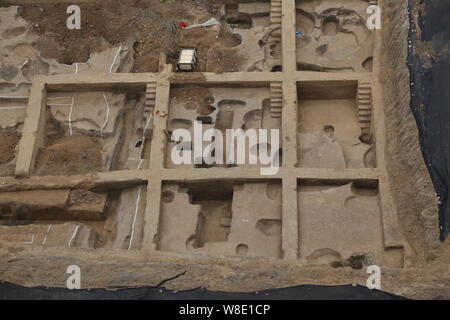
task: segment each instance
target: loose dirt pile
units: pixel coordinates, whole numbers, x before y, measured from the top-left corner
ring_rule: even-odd
[[[185,108],[189,110],[190,109],[195,109],[199,106],[206,106],[214,102],[214,98],[211,96],[211,92],[207,87],[194,85],[187,85],[180,88],[173,88],[171,92],[171,96],[175,99],[179,101],[187,101],[185,104]]]
[[[64,137],[55,141],[51,146],[41,148],[38,154],[35,173],[38,175],[66,175],[85,174],[95,172],[102,171],[102,155],[101,157],[102,143],[96,138],[81,136],[72,136],[70,137]]]
[[[134,72],[157,72],[159,55],[163,53],[173,56],[181,45],[199,46],[201,58],[205,56],[207,48],[214,43],[213,32],[205,29],[195,29],[178,36],[173,32],[182,21],[188,24],[201,23],[217,15],[215,1],[199,0],[106,0],[93,3],[80,3],[82,30],[70,30],[65,26],[68,15],[66,11],[68,5],[64,3],[49,4],[39,0],[37,4],[24,4],[21,14],[23,18],[30,22],[36,32],[43,36],[36,44],[43,57],[54,58],[62,63],[70,64],[76,62],[84,62],[88,60],[90,53],[101,50],[103,45],[99,39],[103,38],[112,45],[120,44],[133,36],[137,36]],[[203,70],[201,65],[199,71]]]
[[[0,133],[0,165],[6,164],[7,163],[13,160],[15,156],[15,148],[18,142],[18,135],[15,133]]]

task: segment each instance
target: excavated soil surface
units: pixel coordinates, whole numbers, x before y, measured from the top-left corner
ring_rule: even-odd
[[[35,173],[38,175],[65,175],[86,174],[102,170],[102,160],[101,153],[102,143],[96,138],[81,136],[74,136],[70,137],[64,137],[55,141],[52,145],[40,149],[37,157]]]
[[[87,62],[90,53],[101,50],[103,46],[101,38],[113,45],[129,41],[131,37],[136,36],[135,51],[135,61],[134,72],[158,72],[159,53],[166,53],[169,57],[175,53],[180,46],[187,45],[192,46],[192,40],[200,49],[199,56],[200,62],[200,71],[204,70],[206,49],[216,40],[211,38],[212,32],[204,29],[190,30],[181,36],[173,34],[173,25],[177,27],[180,22],[189,24],[204,22],[215,15],[214,8],[215,1],[199,0],[107,0],[95,3],[80,3],[82,23],[82,30],[70,30],[66,28],[67,4],[63,3],[52,4],[40,1],[35,4],[24,4],[21,16],[32,24],[34,31],[48,37],[42,37],[36,44],[43,57],[54,58],[62,63]]]
[[[292,265],[290,261],[243,260],[232,264],[228,259],[203,258],[197,261],[186,258],[166,257],[157,253],[151,257],[151,262],[130,256],[110,251],[100,255],[96,252],[88,251],[60,252],[62,251],[30,251],[0,243],[0,275],[3,280],[29,286],[39,285],[64,286],[66,279],[65,267],[69,264],[77,264],[90,271],[83,274],[84,287],[131,286],[156,285],[162,281],[170,280],[166,287],[178,290],[206,287],[212,290],[244,291],[257,290],[308,283],[321,284],[366,283],[367,275],[366,270],[356,270],[345,267],[333,269],[329,266],[308,266]],[[63,63],[69,63],[86,61],[92,52],[103,49],[102,37],[113,45],[128,41],[132,35],[136,35],[134,72],[157,72],[160,53],[166,53],[170,62],[175,62],[178,50],[183,46],[197,46],[199,50],[199,72],[206,69],[206,52],[213,46],[213,60],[209,71],[218,72],[239,71],[241,59],[232,46],[232,39],[225,40],[229,34],[217,40],[210,29],[199,29],[183,32],[173,32],[172,25],[184,20],[187,24],[202,22],[216,15],[213,5],[216,1],[196,0],[106,0],[95,3],[81,3],[83,28],[79,31],[66,29],[65,22],[67,3],[51,4],[43,0],[33,4],[24,4],[21,15],[31,23],[35,32],[43,35],[35,45],[43,57],[54,58]],[[387,267],[383,269],[383,289],[413,298],[450,298],[450,286],[448,262],[450,258],[449,240],[435,247],[434,258],[421,264],[414,261],[405,269]],[[34,175],[65,175],[84,174],[102,171],[102,141],[97,138],[83,136],[61,137],[39,150]],[[405,210],[404,202],[398,201],[402,227],[414,235],[413,241],[421,244],[413,246],[411,256],[425,256],[421,245],[427,235],[420,232],[414,232],[417,225],[426,223],[426,215],[419,216],[419,208],[407,203],[430,191],[418,191],[405,179],[405,186],[419,193],[416,197],[399,188],[398,193],[408,194],[405,203],[412,211]],[[189,97],[185,108],[209,106],[210,89],[201,87],[190,86],[185,88],[173,88],[172,93],[178,99]],[[7,134],[0,134],[0,167],[12,159],[18,138]],[[71,204],[95,202],[95,197],[82,191],[72,192],[70,199]],[[410,176],[417,180],[424,176],[422,172],[416,173],[405,165],[403,171],[411,171]],[[394,192],[402,183],[403,177],[397,172],[398,177],[394,181]],[[402,127],[393,129],[388,126],[387,130],[399,135],[406,133]],[[16,71],[4,68],[0,72],[9,77]],[[403,119],[402,115],[385,112],[393,119]],[[401,87],[398,94],[408,93],[407,88]],[[404,59],[398,59],[397,65],[404,65]],[[401,158],[410,158],[411,153],[406,153]],[[431,235],[432,240],[438,241],[430,232],[423,232]],[[403,140],[399,138],[399,144],[408,145]],[[401,37],[405,46],[407,37]],[[409,77],[401,80],[407,84]]]
[[[15,155],[15,148],[18,142],[18,135],[15,133],[0,133],[0,165],[6,164],[7,163],[14,159]]]

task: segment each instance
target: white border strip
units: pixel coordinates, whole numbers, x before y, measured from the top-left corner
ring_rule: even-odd
[[[69,115],[68,119],[69,123],[69,128],[70,134],[72,137],[73,133],[72,124],[71,120],[74,104],[75,94],[74,96],[73,94],[72,99]]]

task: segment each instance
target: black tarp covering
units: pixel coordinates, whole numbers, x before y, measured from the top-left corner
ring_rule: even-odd
[[[197,289],[185,291],[173,292],[157,287],[148,287],[113,290],[100,289],[88,290],[72,290],[61,288],[48,288],[42,287],[28,288],[8,283],[0,283],[0,300],[110,300],[338,300],[403,300],[404,298],[380,291],[376,290],[370,290],[365,287],[359,286],[315,286],[309,285],[263,291],[256,293],[234,293],[209,291],[205,289]]]
[[[422,152],[438,196],[441,202],[439,215],[442,240],[450,233],[450,113],[450,55],[449,51],[450,35],[450,0],[421,0],[421,7],[419,11],[419,26],[415,25],[413,17],[416,0],[410,0],[409,4],[411,28],[409,37],[410,41],[408,63],[411,76],[411,107],[418,126]],[[417,31],[418,26],[421,31],[419,37]]]

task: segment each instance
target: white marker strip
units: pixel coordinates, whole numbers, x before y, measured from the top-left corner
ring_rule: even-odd
[[[47,234],[46,232],[42,245],[44,248],[45,246],[47,241],[48,235],[49,234],[51,229],[51,225],[49,225],[47,230]]]
[[[78,230],[80,226],[78,225],[77,225],[73,234],[69,242],[68,247],[70,248],[78,232]]]
[[[136,220],[137,220],[137,215],[139,210],[139,206],[141,194],[141,187],[139,187],[138,192],[135,208],[135,212],[132,225],[130,240],[128,250],[130,250],[132,245],[132,242],[134,237]]]
[[[71,119],[73,111],[75,95],[74,96],[73,94],[72,99],[69,115],[68,119],[69,123],[69,128],[70,134],[72,137],[73,133],[72,124]]]
[[[78,74],[78,63],[75,63],[75,74]]]
[[[28,63],[29,59],[26,59],[22,64],[20,67],[21,70],[27,63]]]
[[[107,124],[109,120],[110,110],[109,104],[107,99],[106,94],[107,93],[103,92],[103,96],[106,104],[107,110],[107,111],[104,123],[101,128],[101,131],[103,137],[103,131]]]
[[[143,143],[146,141],[144,141],[145,139],[145,131],[150,123],[151,120],[153,115],[151,113],[149,117],[149,118],[146,123],[143,130]]]
[[[111,75],[113,67],[120,52],[121,52],[122,46],[120,46],[116,54],[110,67],[109,72]]]
[[[26,96],[0,96],[0,99],[27,99],[30,97]]]
[[[137,169],[138,170],[140,170],[141,166],[144,161],[144,159],[139,159],[139,163]]]
[[[145,159],[143,159],[143,153],[145,145],[146,140],[145,135],[145,131],[150,123],[151,119],[152,119],[152,115],[150,115],[149,118],[146,123],[143,130],[142,143],[140,150],[140,154],[141,158],[139,163],[138,166],[137,170],[140,170],[142,164]]]

